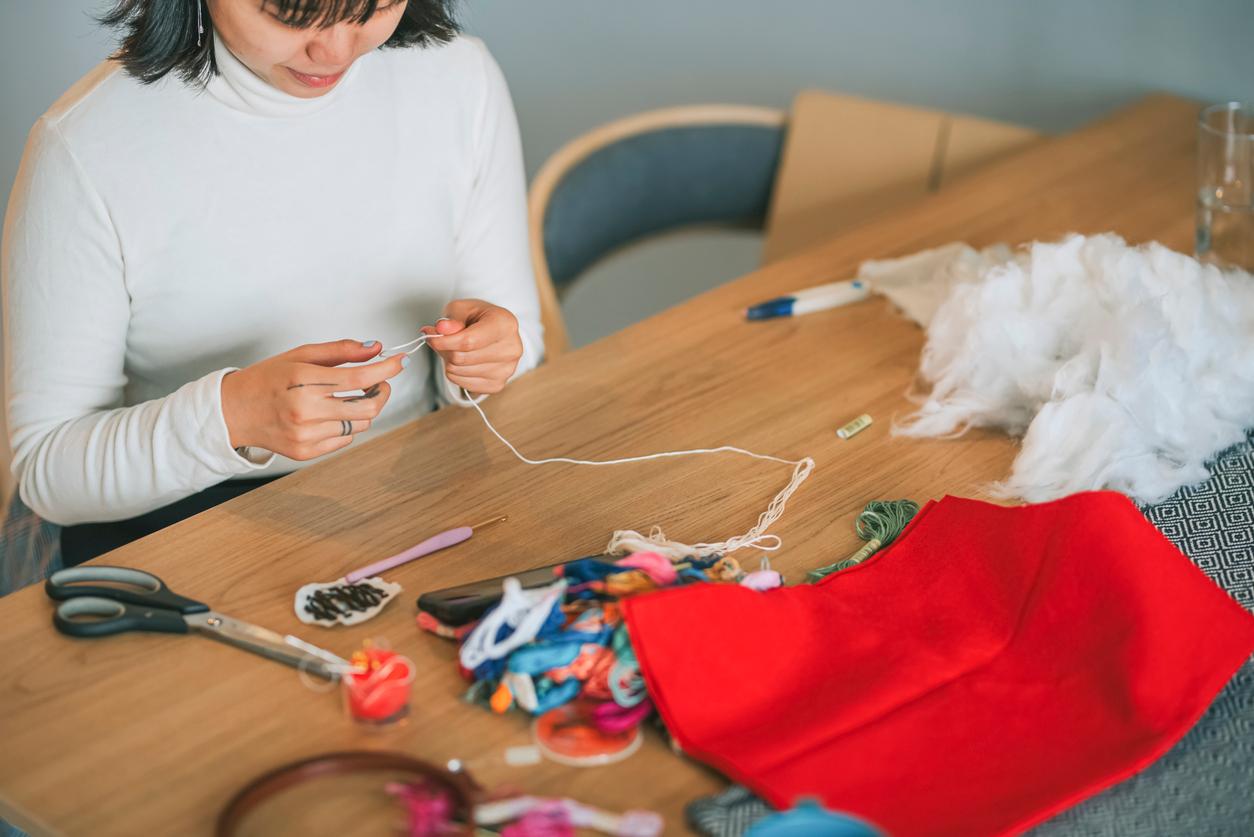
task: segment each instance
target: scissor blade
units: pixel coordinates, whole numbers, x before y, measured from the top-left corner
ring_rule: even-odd
[[[338,666],[332,664],[326,660],[300,650],[287,643],[281,635],[269,630],[213,611],[184,616],[191,629],[204,635],[308,672],[321,678],[334,681],[339,678]],[[348,662],[344,660],[344,666],[349,667]]]

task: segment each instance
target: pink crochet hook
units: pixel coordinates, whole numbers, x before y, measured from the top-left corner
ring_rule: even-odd
[[[500,516],[478,524],[454,528],[440,533],[402,552],[348,573],[344,578],[344,582],[351,584],[462,542],[470,538],[475,531],[507,520],[508,516]]]

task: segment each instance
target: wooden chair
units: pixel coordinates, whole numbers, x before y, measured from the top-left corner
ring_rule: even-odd
[[[737,105],[695,105],[640,113],[606,124],[566,144],[545,163],[533,181],[528,199],[532,260],[540,298],[547,356],[553,357],[570,347],[559,300],[583,272],[605,256],[630,243],[679,227],[699,225],[761,229],[765,222],[783,141],[785,116],[780,110]]]

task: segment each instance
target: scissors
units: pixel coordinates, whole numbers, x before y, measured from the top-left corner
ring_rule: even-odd
[[[103,637],[134,631],[177,633],[195,632],[292,666],[331,681],[337,680],[342,672],[352,670],[351,664],[335,655],[297,639],[217,613],[206,604],[175,594],[159,577],[144,571],[114,566],[84,566],[55,571],[45,582],[45,591],[50,598],[61,602],[55,609],[53,620],[58,632],[75,637]]]

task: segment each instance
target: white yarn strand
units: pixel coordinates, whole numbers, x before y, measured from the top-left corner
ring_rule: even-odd
[[[754,527],[744,534],[720,542],[689,545],[667,539],[659,527],[654,527],[647,537],[633,530],[618,530],[612,535],[606,550],[609,555],[650,550],[676,559],[691,556],[704,557],[715,554],[726,554],[748,546],[770,552],[778,549],[782,543],[779,537],[766,532],[784,513],[787,501],[810,475],[815,465],[813,458],[790,460],[771,455],[757,453],[733,446],[672,451],[606,460],[586,460],[563,457],[536,459],[525,456],[494,427],[478,403],[471,402],[489,431],[499,440],[522,462],[532,465],[559,463],[594,466],[616,465],[683,456],[734,453],[757,459],[793,465],[794,471],[788,484],[775,496]]]
[[[619,530],[614,532],[606,548],[607,555],[646,551],[659,553],[675,559],[726,554],[748,547],[772,552],[782,545],[781,539],[767,530],[783,516],[787,502],[814,470],[815,462],[809,457],[793,460],[727,445],[717,447],[663,452],[605,460],[588,460],[565,457],[554,457],[537,459],[526,456],[493,425],[478,402],[469,401],[486,427],[516,458],[528,465],[561,464],[604,466],[634,463],[675,457],[732,453],[757,459],[795,466],[787,485],[775,495],[765,511],[761,513],[756,524],[748,532],[719,542],[688,544],[667,539],[660,527],[653,527],[648,537],[634,530]],[[390,355],[416,343],[406,354],[418,351],[433,335],[424,335],[419,338],[386,350]]]
[[[376,360],[391,357],[397,354],[403,354],[410,355],[420,350],[430,339],[440,335],[423,335],[415,339],[399,345],[383,350]]]

